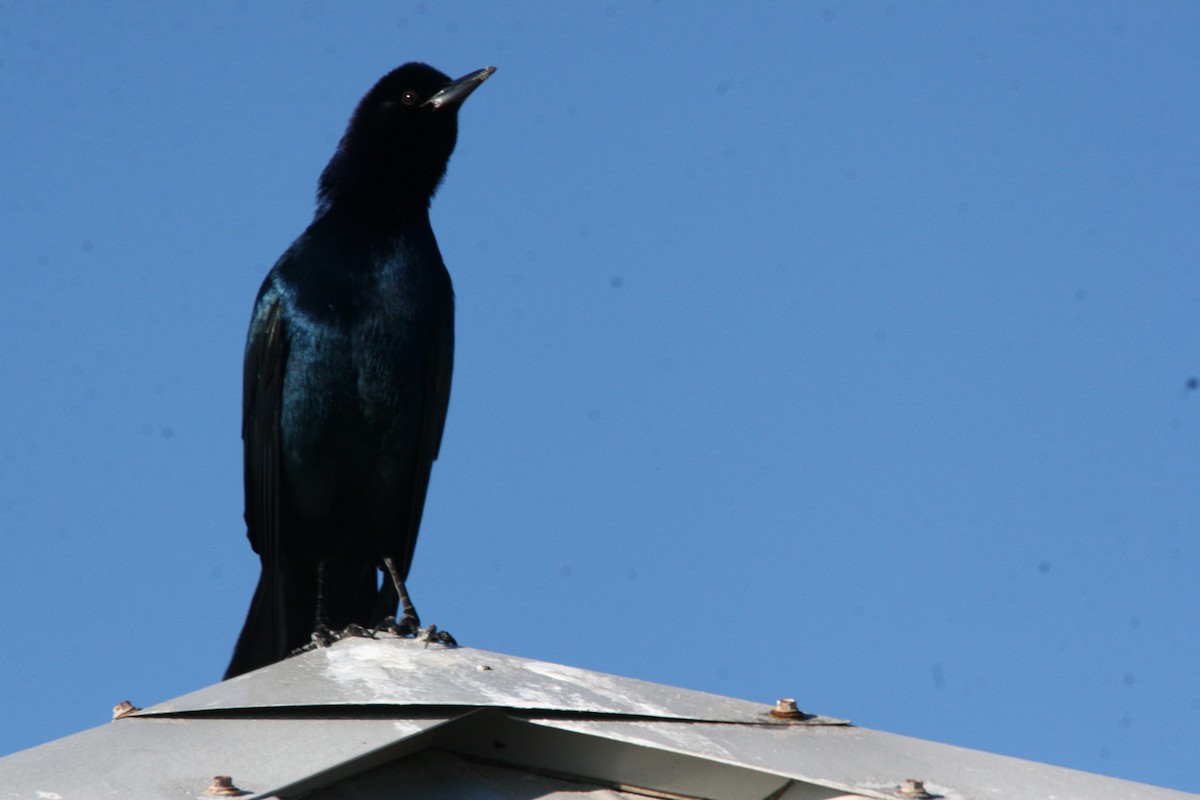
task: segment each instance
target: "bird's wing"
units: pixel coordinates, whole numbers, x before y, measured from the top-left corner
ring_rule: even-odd
[[[428,384],[430,392],[422,433],[422,459],[430,464],[438,457],[448,408],[453,367],[454,338],[453,308],[437,332],[430,349],[431,353],[431,363],[428,373]]]
[[[428,346],[425,373],[425,397],[414,476],[413,496],[408,529],[411,533],[407,538],[407,551],[403,556],[405,573],[411,563],[424,506],[433,462],[438,456],[443,435],[449,400],[453,365],[454,333],[453,315],[452,311],[435,331]]]
[[[280,559],[280,422],[283,376],[287,353],[285,327],[279,298],[264,285],[252,318],[244,359],[243,418],[245,513],[248,539],[262,561],[262,573],[244,626],[225,676],[229,678],[279,660],[288,654],[285,572]]]
[[[275,562],[280,522],[280,422],[284,368],[287,357],[287,342],[280,298],[273,293],[264,291],[256,305],[245,352],[243,382],[243,425],[245,500],[245,518],[248,536],[254,549],[263,557],[264,566]]]

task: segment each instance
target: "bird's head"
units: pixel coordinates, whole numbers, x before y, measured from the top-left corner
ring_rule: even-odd
[[[381,208],[399,205],[427,205],[443,176],[456,141],[458,109],[464,100],[495,71],[495,67],[487,67],[453,81],[443,73],[425,64],[414,62],[397,68],[383,77],[361,100],[333,157],[321,176],[319,194],[322,208],[340,201],[361,202]]]

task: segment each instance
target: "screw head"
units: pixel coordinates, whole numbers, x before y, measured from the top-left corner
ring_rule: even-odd
[[[207,787],[206,794],[213,796],[240,796],[246,793],[234,785],[231,776],[220,775],[214,777],[210,785]]]
[[[116,720],[142,709],[133,705],[130,701],[126,700],[114,706],[112,710],[112,719]]]
[[[905,797],[918,798],[918,800],[929,800],[935,796],[931,794],[925,789],[923,780],[915,779],[907,779],[898,789],[899,793]]]
[[[791,698],[778,699],[774,706],[770,711],[770,716],[780,719],[802,719],[808,716],[798,709],[795,699]]]

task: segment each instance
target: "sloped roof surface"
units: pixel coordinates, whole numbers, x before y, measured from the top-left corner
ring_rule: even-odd
[[[410,640],[349,638],[330,648],[303,655],[172,700],[141,712],[155,715],[252,708],[332,707],[355,705],[374,707],[496,707],[527,711],[569,712],[722,722],[769,722],[769,707],[757,703],[604,674],[566,666],[466,648],[452,648]],[[835,724],[841,721],[816,717],[809,721],[816,724]]]
[[[466,648],[448,648],[402,639],[346,640],[130,715],[113,723],[0,759],[0,796],[60,800],[101,797],[204,798],[214,776],[227,775],[242,797],[381,798],[614,798],[660,796],[722,800],[820,800],[843,797],[922,798],[909,779],[924,780],[925,798],[1024,800],[1182,800],[1195,795],[859,728],[825,717],[776,719],[770,706]]]

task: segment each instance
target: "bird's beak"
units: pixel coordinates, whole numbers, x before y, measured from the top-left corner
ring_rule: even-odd
[[[497,69],[493,65],[469,74],[453,82],[426,100],[422,105],[436,111],[444,107],[457,107]]]

